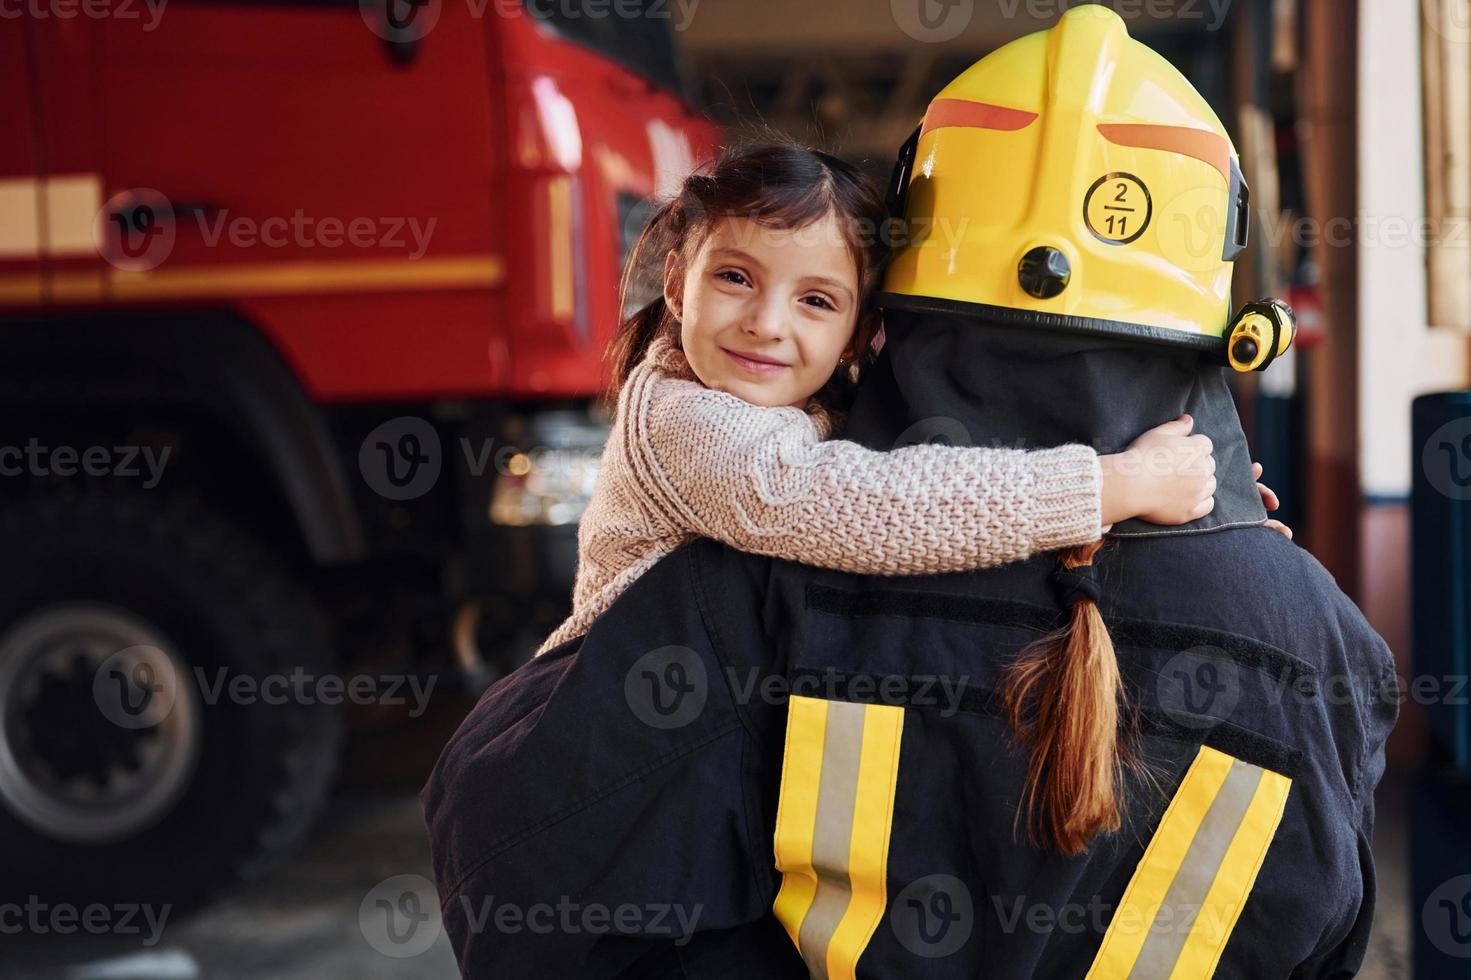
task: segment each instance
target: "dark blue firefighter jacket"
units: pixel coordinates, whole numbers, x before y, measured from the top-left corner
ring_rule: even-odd
[[[864,578],[745,555],[705,540],[679,549],[639,580],[587,633],[520,669],[487,692],[446,747],[422,793],[444,922],[465,976],[479,980],[665,977],[1053,978],[1128,977],[1328,978],[1353,976],[1364,955],[1374,907],[1373,798],[1399,699],[1389,650],[1315,559],[1267,528],[1111,541],[1096,559],[1104,612],[1128,691],[1127,731],[1141,763],[1127,782],[1125,826],[1070,858],[1031,845],[1017,816],[1027,757],[996,705],[1001,667],[1023,646],[1062,622],[1052,555],[998,570],[921,578]]]

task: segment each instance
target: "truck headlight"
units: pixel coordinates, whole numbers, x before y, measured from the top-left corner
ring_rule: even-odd
[[[488,513],[493,524],[512,526],[576,524],[592,496],[608,427],[578,413],[549,413],[530,422],[526,433],[537,447],[520,450],[506,458],[491,496]]]

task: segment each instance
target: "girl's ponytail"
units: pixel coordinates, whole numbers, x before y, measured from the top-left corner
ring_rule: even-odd
[[[669,248],[682,248],[688,223],[682,194],[659,206],[644,227],[630,252],[621,274],[618,297],[619,309],[627,309],[631,298],[652,290],[653,297],[621,322],[604,355],[608,373],[604,389],[606,406],[611,409],[616,405],[618,394],[633,369],[641,360],[654,338],[672,327],[673,320],[663,296],[662,258]]]
[[[1070,855],[1082,852],[1096,834],[1118,829],[1121,823],[1124,765],[1134,762],[1120,741],[1119,720],[1125,694],[1115,650],[1098,609],[1093,559],[1104,543],[1099,541],[1064,552],[1053,578],[1071,605],[1069,625],[1024,649],[1009,669],[1002,698],[1014,731],[1031,752],[1018,818],[1026,814],[1031,842]]]

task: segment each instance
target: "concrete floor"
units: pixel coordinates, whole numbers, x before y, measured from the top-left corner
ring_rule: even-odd
[[[380,980],[455,980],[458,974],[452,952],[433,917],[425,931],[398,945],[388,940],[373,911],[374,898],[387,889],[397,899],[418,884],[427,911],[435,907],[428,889],[428,854],[418,802],[411,790],[392,797],[340,794],[318,827],[305,855],[264,880],[237,890],[200,913],[167,926],[162,942],[147,951],[97,936],[39,943],[6,936],[0,958],[4,980]],[[1365,980],[1409,980],[1409,909],[1403,781],[1391,776],[1381,786],[1376,849],[1381,888],[1373,943],[1361,977]]]
[[[360,908],[379,884],[401,875],[429,876],[428,848],[417,798],[412,796],[389,799],[338,798],[317,828],[306,853],[265,880],[241,888],[197,914],[166,926],[162,942],[147,950],[99,937],[74,937],[15,950],[8,945],[0,963],[18,951],[20,960],[0,970],[5,980],[308,980],[454,980],[460,976],[449,944],[441,932],[425,952],[405,957],[383,954],[375,945],[397,954],[373,920],[371,909],[360,920]],[[438,913],[428,925],[437,930]]]
[[[1419,917],[1412,915],[1408,841],[1407,781],[1399,772],[1388,772],[1376,791],[1375,866],[1379,889],[1372,938],[1360,976],[1363,980],[1411,980],[1411,922]]]

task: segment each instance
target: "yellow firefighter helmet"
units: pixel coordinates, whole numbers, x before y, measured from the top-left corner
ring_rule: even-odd
[[[1052,29],[1015,40],[975,64],[940,92],[902,151],[894,172],[890,205],[908,232],[886,275],[881,303],[891,309],[950,310],[1002,321],[1143,339],[1216,352],[1239,370],[1259,370],[1287,348],[1292,336],[1291,314],[1282,304],[1258,303],[1251,314],[1280,316],[1272,326],[1256,324],[1257,350],[1236,342],[1245,328],[1229,318],[1232,266],[1247,244],[1249,192],[1233,144],[1216,115],[1190,83],[1160,55],[1130,37],[1120,16],[1104,6],[1073,7]],[[1251,357],[1227,355],[1233,345]]]

